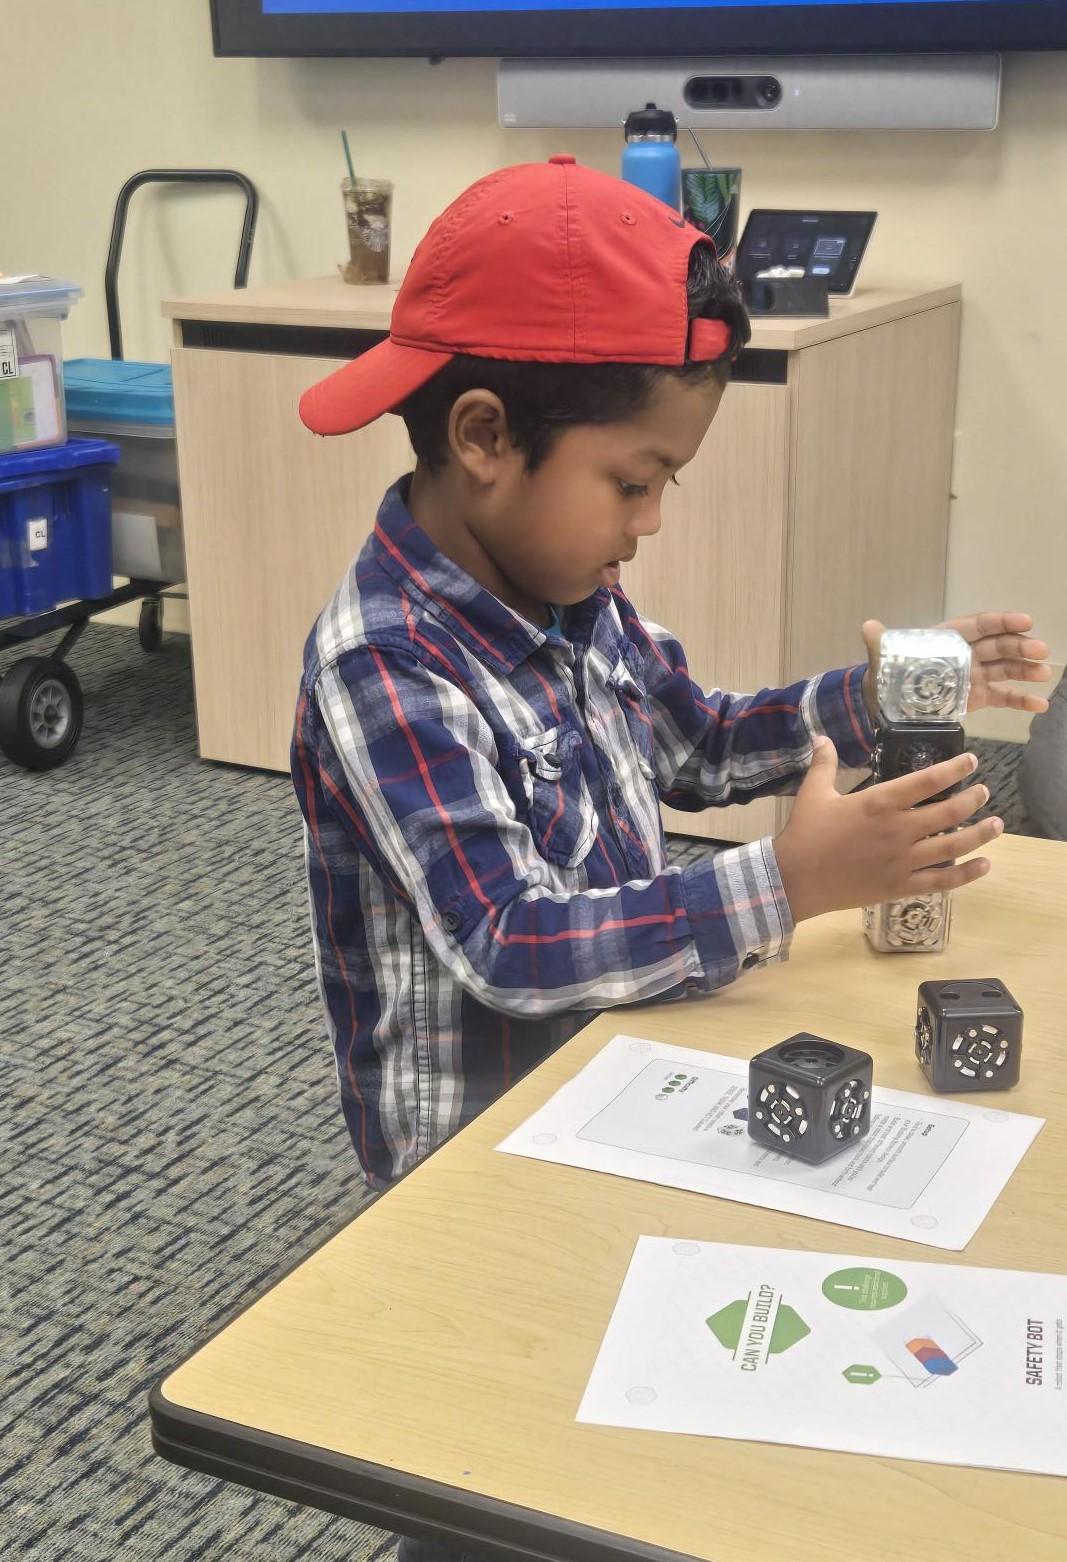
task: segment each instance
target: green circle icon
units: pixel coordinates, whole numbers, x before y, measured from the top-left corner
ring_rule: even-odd
[[[828,1276],[822,1285],[823,1295],[834,1304],[853,1310],[873,1311],[886,1309],[897,1305],[907,1297],[907,1287],[898,1277],[884,1270],[863,1267],[838,1270]]]

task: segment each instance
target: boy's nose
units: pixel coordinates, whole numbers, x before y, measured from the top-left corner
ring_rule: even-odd
[[[641,538],[657,534],[661,527],[662,521],[660,507],[656,505],[645,508],[634,518],[634,523],[631,527],[630,532],[635,542]]]

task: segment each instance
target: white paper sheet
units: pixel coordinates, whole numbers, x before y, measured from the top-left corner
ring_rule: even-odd
[[[1067,1475],[1067,1395],[1064,1391],[1065,1276],[640,1237],[577,1416],[580,1422],[829,1449],[940,1463]]]
[[[497,1148],[501,1151],[719,1196],[944,1248],[962,1249],[977,1230],[1042,1125],[1043,1119],[1006,1112],[982,1103],[874,1088],[870,1133],[835,1158],[814,1168],[760,1147],[747,1136],[747,1063],[739,1059],[618,1035],[583,1070]]]

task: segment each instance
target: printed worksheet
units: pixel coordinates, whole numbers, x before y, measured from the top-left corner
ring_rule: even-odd
[[[747,1133],[747,1064],[744,1060],[618,1035],[583,1070],[497,1148],[501,1151],[714,1195],[949,1249],[962,1249],[977,1230],[1041,1127],[1044,1120],[989,1107],[977,1095],[972,1102],[873,1088],[870,1131],[855,1144],[820,1166],[811,1166],[756,1144]]]
[[[579,1422],[856,1452],[870,1455],[1067,1475],[1067,1396],[1064,1392],[1064,1331],[1067,1314],[1067,1276],[986,1269],[640,1237],[577,1415]]]

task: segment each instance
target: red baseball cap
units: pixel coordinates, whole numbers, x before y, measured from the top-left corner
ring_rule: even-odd
[[[303,394],[300,418],[315,434],[332,435],[353,431],[394,410],[459,353],[497,359],[561,363],[627,362],[672,365],[723,358],[731,352],[731,332],[723,320],[689,320],[686,284],[691,249],[713,241],[655,197],[610,175],[579,165],[571,155],[558,155],[541,164],[518,165],[494,172],[472,185],[435,220],[415,251],[393,307],[389,337]]]

